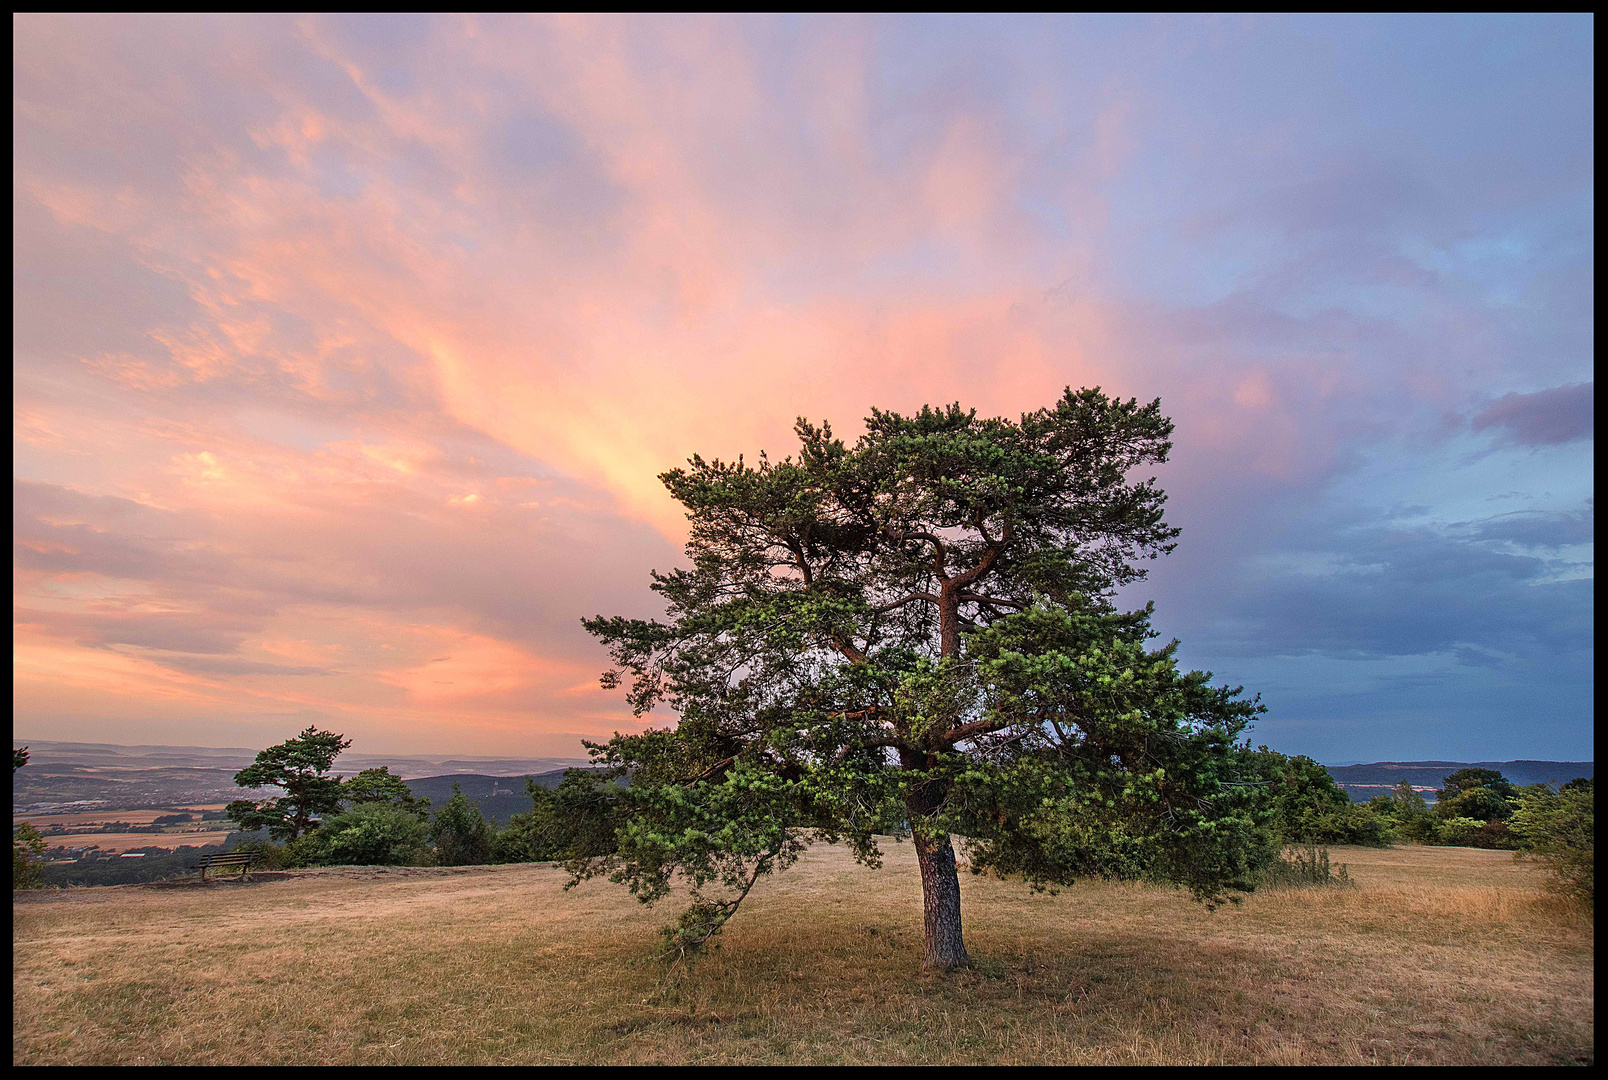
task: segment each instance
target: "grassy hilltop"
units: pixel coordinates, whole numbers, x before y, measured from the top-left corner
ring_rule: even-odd
[[[1542,891],[1542,871],[1503,852],[1452,848],[1334,849],[1360,888],[1262,892],[1210,915],[1181,893],[1135,884],[1084,883],[1053,898],[1011,883],[962,874],[966,932],[979,968],[939,978],[920,974],[921,895],[910,845],[887,843],[887,869],[866,871],[839,848],[815,848],[793,871],[762,883],[711,954],[688,971],[645,959],[671,909],[644,910],[617,887],[596,880],[564,893],[562,872],[542,865],[433,869],[335,868],[265,876],[261,883],[122,887],[14,895],[14,1063],[122,1063],[1055,1063],[1574,1063],[1594,1058],[1593,931],[1587,915]]]

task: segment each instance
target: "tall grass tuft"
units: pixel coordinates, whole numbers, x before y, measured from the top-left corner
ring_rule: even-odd
[[[1294,888],[1327,886],[1348,888],[1355,887],[1349,875],[1346,864],[1341,864],[1336,872],[1331,867],[1328,848],[1309,844],[1304,847],[1296,846],[1286,849],[1264,870],[1260,884],[1264,888]]]

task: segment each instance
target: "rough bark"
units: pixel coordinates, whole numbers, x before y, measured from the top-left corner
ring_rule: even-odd
[[[925,940],[924,967],[943,971],[972,965],[963,943],[958,873],[954,851],[950,838],[943,834],[932,835],[918,825],[912,832],[922,878]]]
[[[922,786],[908,793],[906,804],[922,880],[924,920],[924,967],[944,971],[972,965],[963,943],[958,872],[952,843],[949,835],[932,831],[927,824],[927,818],[942,801],[942,794],[928,786]]]

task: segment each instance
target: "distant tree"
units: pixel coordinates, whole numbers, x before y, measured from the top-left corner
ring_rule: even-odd
[[[28,763],[29,757],[29,747],[25,747],[18,749],[14,749],[14,764],[13,769],[14,773]]]
[[[31,824],[25,821],[14,826],[13,837],[13,889],[32,889],[40,886],[47,843]]]
[[[428,830],[429,841],[434,844],[437,859],[442,866],[479,865],[491,862],[493,845],[496,833],[494,826],[485,821],[480,808],[463,794],[458,783],[453,782],[453,794],[437,813]]]
[[[388,765],[378,768],[364,769],[341,784],[341,799],[352,806],[369,803],[391,803],[415,815],[421,820],[428,820],[430,805],[430,799],[416,797],[403,779],[390,773]]]
[[[533,802],[532,810],[513,815],[507,828],[498,831],[492,845],[492,861],[500,863],[540,862],[559,858],[563,847],[561,829],[553,804],[555,800],[553,791],[527,776],[526,792]]]
[[[555,860],[577,865],[613,853],[620,821],[617,808],[618,787],[592,769],[569,769],[556,789],[548,789],[527,777],[527,793],[534,803],[531,811],[514,815],[508,828],[497,832],[493,845],[494,862],[533,862]]]
[[[1482,823],[1509,818],[1516,807],[1517,789],[1499,771],[1480,768],[1465,768],[1447,776],[1443,782],[1443,787],[1437,794],[1436,814],[1445,819],[1461,817],[1475,820]]]
[[[339,812],[343,790],[340,776],[326,776],[336,758],[350,743],[350,739],[310,726],[294,738],[259,752],[253,764],[238,772],[233,779],[238,786],[252,788],[280,786],[286,794],[263,801],[237,800],[227,806],[228,817],[244,831],[251,832],[266,828],[275,840],[293,841],[315,827],[322,817]]]
[[[1422,795],[1408,781],[1404,780],[1397,784],[1390,795],[1370,800],[1369,806],[1389,825],[1395,839],[1414,843],[1432,844],[1437,842],[1436,826],[1437,820]]]
[[[1278,779],[1268,792],[1275,814],[1275,827],[1286,844],[1299,845],[1326,844],[1351,844],[1367,846],[1386,846],[1393,837],[1388,821],[1374,807],[1355,805],[1323,765],[1304,755],[1289,757],[1263,747],[1258,752],[1267,756]]]
[[[1590,903],[1594,901],[1594,786],[1591,780],[1575,779],[1555,793],[1541,785],[1525,789],[1520,795],[1520,804],[1511,820],[1511,826],[1524,848],[1543,858],[1551,868],[1558,887]]]
[[[1445,777],[1442,789],[1437,793],[1440,800],[1477,788],[1481,788],[1491,790],[1504,797],[1512,797],[1516,795],[1516,788],[1500,771],[1481,768],[1469,767],[1457,771]]]
[[[417,812],[397,802],[376,800],[358,803],[345,811],[327,818],[316,829],[294,845],[298,859],[313,865],[417,865],[425,862],[430,850],[429,828]]]
[[[593,751],[630,787],[603,797],[617,829],[613,853],[571,864],[577,878],[607,872],[647,903],[665,897],[676,874],[693,886],[694,905],[670,935],[673,949],[695,948],[721,927],[761,875],[789,866],[812,840],[846,840],[863,863],[879,865],[878,831],[909,827],[923,884],[925,964],[943,970],[966,964],[954,837],[965,837],[972,870],[1019,874],[1039,886],[1067,884],[1082,876],[1147,877],[1184,884],[1208,901],[1251,886],[1272,852],[1259,761],[1237,740],[1262,706],[1175,664],[1175,644],[1150,651],[1150,609],[1123,613],[1113,605],[1114,589],[1144,577],[1142,563],[1170,550],[1179,531],[1164,522],[1162,490],[1136,472],[1167,457],[1172,424],[1153,403],[1110,399],[1096,388],[1075,391],[1019,420],[981,418],[955,404],[906,416],[874,409],[854,447],[800,418],[800,456],[748,465],[695,458],[659,477],[689,516],[688,568],[653,577],[668,621],[597,617],[583,622],[613,653],[605,687],[629,681],[628,700],[639,716],[663,703],[680,715],[676,728],[618,737]]]

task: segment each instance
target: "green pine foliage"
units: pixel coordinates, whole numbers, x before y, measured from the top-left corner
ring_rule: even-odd
[[[315,827],[321,818],[339,812],[343,793],[340,776],[325,776],[333,766],[334,760],[350,743],[350,739],[310,726],[293,739],[259,752],[253,764],[235,774],[235,783],[243,788],[280,787],[285,794],[262,801],[236,800],[227,807],[228,816],[246,833],[266,829],[275,840],[293,841]]]
[[[404,780],[390,773],[388,766],[363,770],[341,783],[341,798],[350,808],[365,804],[387,803],[403,809],[423,822],[429,819],[430,799],[415,797]]]
[[[614,824],[609,853],[570,859],[575,880],[605,872],[647,903],[664,897],[678,874],[693,888],[694,908],[668,939],[679,952],[710,938],[761,876],[787,868],[809,842],[844,841],[866,865],[879,865],[877,834],[906,829],[915,843],[927,902],[926,963],[942,968],[965,964],[952,838],[963,838],[974,870],[1021,875],[1039,887],[1070,885],[1082,876],[1147,877],[1183,885],[1208,902],[1252,887],[1278,847],[1265,790],[1274,777],[1241,737],[1262,706],[1177,665],[1174,644],[1149,648],[1151,610],[1119,611],[1113,590],[1144,577],[1144,562],[1172,550],[1178,531],[1163,521],[1164,494],[1137,470],[1166,459],[1172,426],[1158,407],[1070,389],[1053,406],[1012,419],[981,419],[956,405],[904,415],[874,410],[853,447],[801,418],[798,456],[749,464],[695,458],[660,478],[689,515],[688,567],[652,576],[666,619],[593,618],[583,621],[614,656],[604,686],[623,686],[638,716],[664,704],[680,722],[592,747],[598,763],[630,785],[597,797],[592,825]]]
[[[485,820],[478,805],[467,798],[455,781],[452,796],[436,813],[427,830],[428,841],[433,845],[437,863],[444,866],[481,865],[492,862],[495,826]]]

